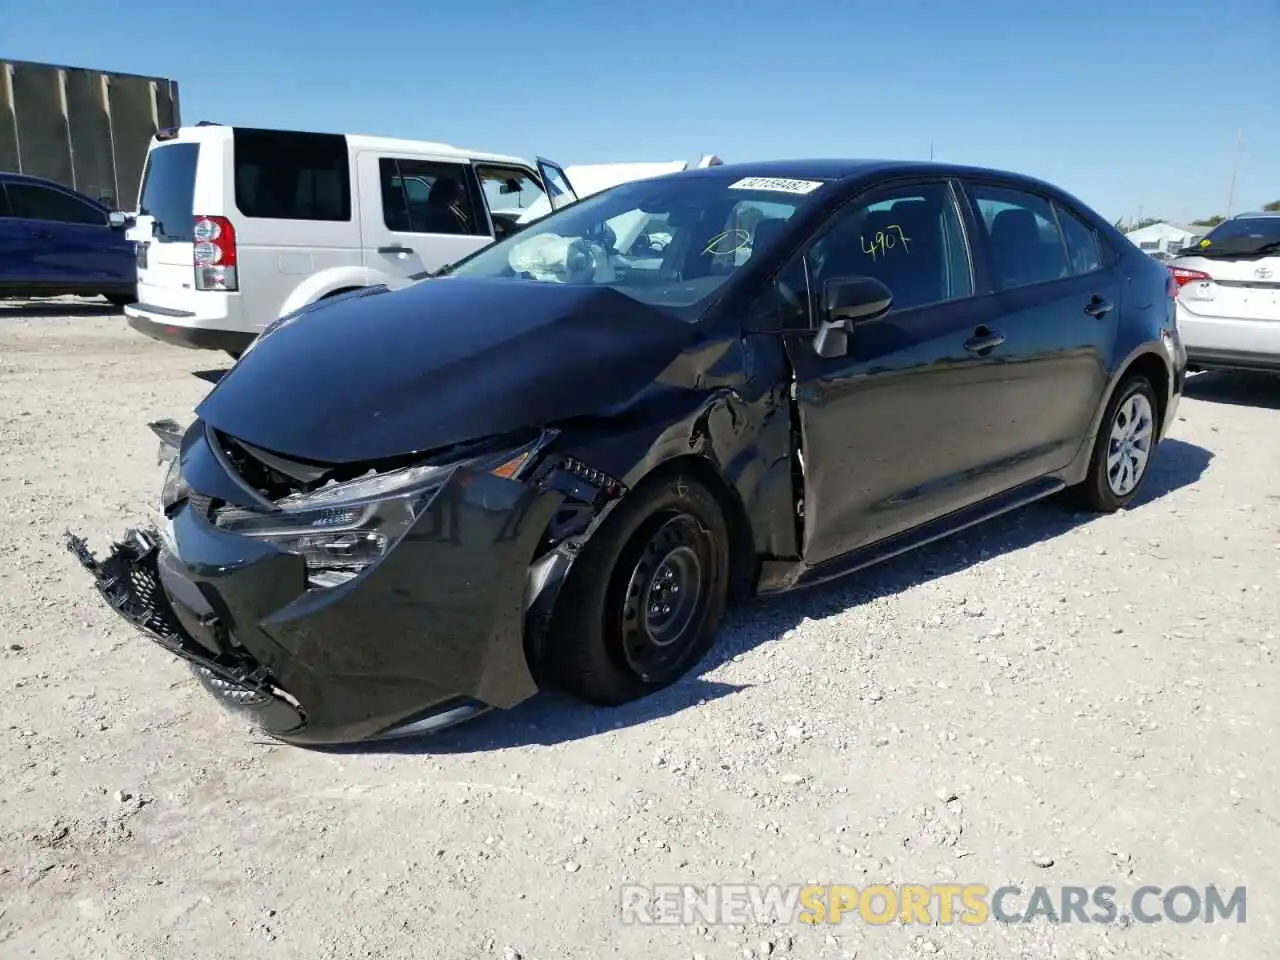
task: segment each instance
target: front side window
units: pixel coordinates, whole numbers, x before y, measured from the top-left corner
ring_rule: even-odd
[[[877,191],[865,200],[852,200],[778,276],[777,285],[786,328],[810,327],[827,281],[870,276],[885,284],[893,295],[891,313],[968,297],[973,293],[973,280],[959,212],[949,187],[942,183],[901,186]]]
[[[393,232],[456,235],[487,235],[487,223],[478,213],[469,185],[468,168],[461,164],[431,162],[407,158],[384,157],[379,159],[379,175],[384,225]]]
[[[233,143],[236,207],[247,217],[266,219],[345,222],[351,219],[350,167],[346,139],[342,135],[233,128]]]
[[[1006,289],[1055,280],[1068,276],[1070,272],[1065,245],[1050,202],[1041,196],[1018,190],[981,183],[969,185],[970,193],[978,209],[994,265],[1002,285]]]
[[[643,302],[669,310],[684,319],[695,320],[718,290],[781,234],[795,214],[817,200],[826,184],[821,181],[738,178],[721,174],[680,174],[626,183],[591,196],[531,224],[521,232],[462,261],[451,271],[457,277],[506,278],[520,282],[545,282],[608,286]]]
[[[1063,206],[1055,203],[1054,206],[1065,241],[1071,272],[1077,276],[1091,273],[1101,268],[1102,260],[1098,237],[1095,231]]]
[[[541,186],[529,173],[515,168],[478,166],[477,170],[486,202],[490,211],[496,214],[521,215],[539,199],[545,196]]]
[[[102,226],[106,224],[106,216],[101,210],[66,193],[34,184],[9,183],[7,190],[14,218]]]

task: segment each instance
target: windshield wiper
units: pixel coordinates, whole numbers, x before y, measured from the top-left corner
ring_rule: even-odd
[[[433,271],[422,271],[410,275],[408,279],[415,282],[443,277],[453,270],[454,264],[446,264]]]

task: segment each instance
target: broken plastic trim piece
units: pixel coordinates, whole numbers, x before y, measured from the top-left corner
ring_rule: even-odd
[[[113,544],[109,553],[102,561],[96,558],[83,538],[66,531],[63,536],[66,547],[93,577],[98,591],[117,614],[157,642],[165,650],[195,666],[201,667],[231,686],[243,688],[288,704],[305,720],[305,713],[294,697],[278,687],[265,666],[242,657],[212,656],[187,636],[177,621],[160,581],[156,564],[158,549],[153,533],[134,528],[128,531],[123,539]]]
[[[170,417],[147,423],[148,428],[156,435],[160,442],[158,454],[158,463],[162,465],[171,461],[179,454],[183,437],[187,430]]]

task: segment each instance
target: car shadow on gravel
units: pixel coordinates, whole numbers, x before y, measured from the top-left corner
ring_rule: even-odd
[[[1213,371],[1196,374],[1188,378],[1184,387],[1184,396],[1208,402],[1259,407],[1265,409],[1280,409],[1280,375],[1264,373],[1225,371]]]
[[[0,318],[20,319],[40,319],[78,317],[101,317],[117,315],[123,315],[122,309],[106,302],[96,301],[34,300],[10,300],[0,299]]]
[[[545,692],[508,711],[494,711],[452,728],[425,736],[331,748],[330,752],[435,754],[470,753],[532,745],[553,745],[637,725],[738,692],[748,686],[711,681],[702,676],[735,657],[783,635],[806,620],[821,619],[932,580],[960,572],[977,563],[1044,542],[1098,518],[1097,514],[1076,509],[1062,497],[1052,497],[857,573],[844,580],[742,605],[728,613],[715,646],[694,673],[668,688],[626,705],[612,709],[592,708],[560,694]],[[1197,481],[1213,458],[1205,448],[1172,438],[1161,442],[1142,493],[1128,509],[1137,510]]]

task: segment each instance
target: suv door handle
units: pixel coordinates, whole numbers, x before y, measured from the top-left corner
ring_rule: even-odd
[[[1113,309],[1113,303],[1098,295],[1094,295],[1084,309],[1084,312],[1095,318],[1100,319]]]
[[[964,343],[964,349],[973,353],[984,353],[1005,342],[1005,336],[997,331],[993,331],[984,326],[980,326],[975,329],[973,336]]]
[[[399,244],[394,244],[387,246],[381,246],[377,248],[377,253],[390,254],[406,254],[414,252],[412,248]]]

